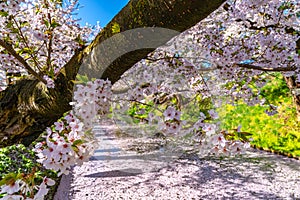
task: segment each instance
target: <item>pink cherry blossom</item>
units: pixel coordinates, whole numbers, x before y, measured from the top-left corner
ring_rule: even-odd
[[[18,180],[8,185],[2,185],[1,188],[1,193],[13,194],[19,191],[20,189],[20,180]]]
[[[63,130],[64,130],[64,123],[62,122],[56,122],[54,123],[55,127],[55,131],[56,130],[60,132]]]

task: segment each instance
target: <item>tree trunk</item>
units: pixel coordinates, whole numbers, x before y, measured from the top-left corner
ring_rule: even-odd
[[[56,81],[57,87],[54,89],[48,89],[45,84],[36,80],[25,79],[19,81],[15,84],[8,87],[5,91],[1,92],[0,115],[0,146],[5,146],[16,143],[21,142],[27,145],[41,133],[45,128],[53,123],[66,111],[71,109],[69,102],[72,97],[72,90],[69,89],[66,83],[65,76],[60,75]]]
[[[294,77],[285,77],[285,81],[286,81],[288,87],[292,93],[293,102],[294,102],[296,108],[297,114],[297,121],[300,122],[300,83],[298,83],[296,82],[296,78]]]
[[[21,142],[27,145],[37,137],[46,127],[51,125],[67,111],[71,109],[68,103],[72,100],[73,82],[79,69],[89,53],[92,53],[93,49],[107,39],[114,35],[113,27],[117,24],[120,28],[121,32],[135,28],[148,27],[161,27],[181,32],[193,26],[219,7],[226,0],[135,0],[131,0],[113,19],[98,35],[90,45],[84,49],[76,53],[63,69],[61,73],[55,82],[56,86],[54,89],[47,89],[44,84],[36,80],[30,78],[18,81],[14,85],[10,85],[5,91],[0,92],[0,147],[1,147]],[[119,79],[122,74],[136,63],[147,56],[147,55],[157,47],[152,47],[148,49],[142,49],[127,53],[119,57],[100,73],[102,78],[107,78],[114,83]],[[175,35],[170,35],[164,38],[165,43]],[[100,70],[92,66],[93,73]],[[101,56],[106,58],[106,55]]]

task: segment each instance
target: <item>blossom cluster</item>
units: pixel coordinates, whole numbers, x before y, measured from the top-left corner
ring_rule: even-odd
[[[198,42],[198,48],[196,43],[194,49],[202,49],[201,54],[219,67],[218,76],[225,81],[223,85],[227,88],[227,94],[234,100],[242,98],[250,105],[261,103],[264,99],[259,99],[260,91],[261,86],[265,84],[264,75],[264,69],[271,69],[275,70],[280,68],[285,76],[295,76],[297,82],[300,82],[300,57],[297,51],[297,42],[300,38],[299,30],[300,30],[299,12],[300,6],[299,1],[282,1],[251,1],[253,0],[239,1],[228,1],[226,5],[227,9],[220,9],[198,27],[187,32]],[[254,81],[257,86],[258,91],[254,92],[250,86]]]
[[[178,100],[187,101],[190,99],[194,99],[196,94],[201,91],[202,98],[206,99],[211,98],[215,98],[216,94],[210,88],[216,88],[216,83],[214,79],[204,81],[204,73],[201,77],[196,73],[185,73],[185,79],[181,79],[179,85],[177,81],[180,76],[179,71],[183,74],[185,70],[193,72],[193,68],[191,70],[183,69],[180,62],[178,68],[172,69],[158,65],[150,66],[140,65],[135,69],[129,72],[129,76],[125,74],[122,80],[126,83],[134,82],[129,78],[134,77],[136,82],[141,84],[138,86],[136,85],[121,97],[121,99],[128,98],[128,101],[119,102],[121,106],[115,106],[114,112],[117,112],[117,107],[130,109],[130,102],[135,102],[131,105],[135,106],[135,115],[143,114],[147,114],[147,121],[150,126],[156,126],[158,130],[169,137],[180,138],[192,134],[195,142],[200,144],[201,152],[226,155],[232,155],[244,153],[250,145],[248,141],[236,140],[231,140],[227,138],[225,132],[219,129],[217,121],[219,117],[217,112],[213,109],[208,109],[205,115],[202,111],[198,115],[198,120],[195,122],[189,119],[183,120],[181,114],[190,115],[198,110],[190,110],[185,108],[188,104],[183,107]],[[158,104],[167,104],[167,106],[161,105],[153,105],[148,113],[143,109],[141,110],[137,104],[146,105],[154,100]],[[155,94],[163,94],[164,101],[169,98],[169,101],[162,103],[159,99],[160,96]],[[201,133],[198,138],[195,136],[199,133]],[[174,106],[174,101],[180,104],[175,105]],[[166,77],[160,77],[163,73]],[[181,89],[185,92],[180,93]],[[202,150],[207,148],[207,151]]]
[[[82,164],[83,162],[88,160],[97,146],[97,143],[92,132],[93,121],[96,115],[100,114],[101,115],[108,113],[110,106],[110,99],[112,94],[110,81],[106,81],[98,79],[96,80],[87,82],[85,85],[77,85],[74,94],[74,102],[70,103],[75,106],[72,111],[55,123],[51,128],[47,127],[46,132],[45,141],[37,143],[34,150],[39,158],[38,161],[42,163],[46,169],[51,169],[59,172],[59,174],[68,174],[71,166],[77,164]]]
[[[223,83],[218,78],[218,71],[208,70],[213,67],[200,62],[206,62],[206,59],[183,58],[177,57],[172,53],[166,53],[166,49],[155,51],[149,61],[145,60],[139,63],[123,75],[121,80],[122,84],[128,84],[129,90],[115,98],[118,103],[114,106],[113,113],[122,112],[127,112],[134,107],[132,116],[147,115],[146,120],[151,127],[156,127],[158,131],[162,132],[164,135],[181,140],[188,135],[193,135],[194,142],[201,144],[199,148],[208,149],[208,153],[232,155],[245,152],[243,151],[249,147],[248,141],[233,140],[233,142],[224,136],[224,143],[220,144],[216,142],[216,137],[224,134],[218,127],[218,113],[212,109],[208,109],[205,114],[195,107],[189,108],[193,103],[195,106],[195,99],[201,99],[201,101],[209,101],[215,106],[219,106],[227,100],[222,97],[220,99],[220,94],[223,89],[219,86]],[[194,112],[199,112],[197,121],[187,118],[186,116],[196,115]],[[140,109],[140,107],[151,106],[151,109]],[[199,132],[201,137],[195,137]],[[127,99],[127,101],[120,101],[120,99]],[[151,59],[157,61],[151,63]],[[131,123],[129,119],[127,123]],[[124,123],[122,121],[121,128]]]
[[[54,170],[59,172],[58,175],[64,174],[68,174],[71,166],[76,164],[81,165],[85,161],[87,161],[94,151],[97,146],[96,140],[91,136],[87,135],[86,130],[84,130],[84,124],[77,118],[75,116],[72,111],[64,117],[58,121],[54,123],[54,126],[46,129],[45,141],[36,144],[34,150],[38,158],[38,162],[42,163],[45,168],[48,169]]]
[[[208,123],[204,121],[207,117],[204,113],[201,113],[199,119],[193,126],[190,130],[190,131],[194,132],[198,132],[200,131],[202,133],[199,138],[197,138],[198,142],[205,143],[205,148],[208,148],[208,153],[212,153],[216,155],[225,155],[225,156],[241,154],[245,152],[250,146],[250,142],[246,141],[227,139],[226,136],[226,131],[221,131],[218,127],[217,123]],[[209,110],[208,112],[210,117],[215,120],[218,119],[218,114],[213,110]],[[241,126],[235,132],[240,133]],[[204,132],[205,136],[202,135]]]
[[[93,119],[98,114],[104,114],[108,112],[110,105],[109,101],[111,94],[111,85],[110,81],[98,80],[88,82],[84,85],[77,85],[76,91],[74,93],[74,102],[70,103],[74,105],[74,109],[62,118],[56,122],[55,122],[53,126],[47,128],[44,136],[45,140],[36,144],[34,150],[39,159],[37,161],[43,164],[46,169],[54,170],[58,172],[58,176],[69,173],[70,167],[76,164],[79,165],[88,160],[93,153],[98,144],[92,132]],[[45,185],[46,181],[40,186],[35,199],[43,199],[43,195],[47,194],[48,190]],[[14,195],[9,191],[5,198],[23,199],[22,196]],[[18,187],[15,183],[13,189]]]
[[[1,12],[0,19],[0,39],[10,45],[14,51],[18,53],[28,64],[34,71],[43,75],[47,75],[45,78],[49,87],[55,87],[49,79],[54,79],[59,74],[60,70],[69,60],[73,55],[76,49],[81,48],[90,38],[94,33],[99,31],[99,26],[94,28],[90,26],[80,27],[74,13],[77,8],[77,1],[63,1],[62,5],[60,1],[39,0],[12,0],[8,1],[0,1],[0,8]],[[0,46],[0,56],[2,61],[0,65],[0,69],[8,72],[12,71],[15,72],[28,73],[19,59],[12,55],[11,51],[7,51],[6,47]]]
[[[97,79],[94,81],[90,81],[83,85],[76,85],[76,90],[74,93],[72,105],[74,105],[73,109],[74,113],[84,124],[84,128],[87,129],[92,128],[93,122],[96,115],[104,115],[109,112],[110,107],[111,103],[110,101],[112,96],[111,86],[111,82],[108,80]]]
[[[243,142],[239,140],[232,141],[228,140],[226,140],[223,134],[216,134],[218,135],[214,135],[211,139],[211,143],[213,146],[211,149],[211,153],[213,153],[217,155],[227,155],[225,156],[233,155],[242,154],[250,147],[250,143],[248,142]]]
[[[12,180],[14,179],[11,180],[9,184],[5,184],[1,186],[0,194],[4,194],[6,195],[0,199],[5,200],[43,200],[46,194],[48,193],[49,189],[47,186],[53,186],[55,183],[55,181],[49,178],[45,177],[44,177],[42,182],[40,185],[36,185],[32,186],[22,179]]]
[[[199,41],[208,52],[212,60],[220,66],[226,66],[232,68],[234,64],[237,64],[247,60],[251,60],[252,64],[263,67],[287,67],[299,64],[300,60],[296,50],[296,41],[300,38],[299,34],[289,33],[288,30],[299,30],[300,25],[296,21],[300,6],[298,1],[260,1],[260,4],[255,1],[235,1],[232,3],[228,2],[230,5],[227,12],[223,12],[216,20],[205,29],[200,30],[194,34],[201,36]]]
[[[181,131],[182,121],[180,120],[181,112],[175,109],[174,107],[170,106],[164,111],[163,115],[164,117],[163,123],[164,121],[163,125],[160,125],[160,129],[164,132],[168,134],[174,134],[179,133],[180,129]]]
[[[156,54],[153,59],[159,60],[154,64],[157,68],[161,65],[171,65],[179,69],[183,66],[189,67],[191,73],[186,75],[183,79],[190,80],[191,90],[199,92],[205,98],[214,98],[215,103],[220,100],[221,103],[229,103],[234,104],[241,99],[249,105],[254,105],[259,104],[271,107],[261,94],[261,89],[267,82],[268,73],[264,69],[283,70],[286,77],[295,76],[295,81],[300,83],[300,58],[296,43],[299,39],[299,1],[258,1],[228,1],[223,8],[217,10],[196,26],[185,32],[172,41],[168,48],[166,53],[159,57]],[[276,114],[276,109],[266,110],[267,114],[271,115]],[[201,69],[214,71],[214,73],[203,73]],[[173,57],[173,62],[167,62],[168,56]],[[160,61],[163,56],[167,57],[164,61]],[[175,73],[169,75],[176,77]],[[182,62],[182,66],[177,64]],[[182,72],[178,70],[178,75]],[[195,68],[197,73],[194,73]]]

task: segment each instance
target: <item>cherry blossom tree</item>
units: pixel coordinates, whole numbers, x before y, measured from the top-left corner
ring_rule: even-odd
[[[215,63],[220,70],[220,74],[227,83],[232,80],[237,81],[232,86],[227,87],[233,98],[239,96],[245,99],[250,104],[257,104],[260,93],[260,89],[265,83],[263,76],[268,72],[282,72],[287,84],[291,91],[298,114],[298,120],[300,120],[300,98],[299,94],[300,80],[300,54],[299,50],[300,46],[300,24],[299,1],[292,1],[228,1],[223,12],[211,21],[207,23],[208,28],[192,33],[195,38],[198,38],[202,48],[208,50],[205,55]],[[254,84],[257,90],[256,93],[250,85]],[[244,80],[243,88],[238,89],[241,84]]]
[[[255,69],[246,71],[248,76],[249,71],[255,75],[259,75],[264,71],[284,71],[286,80],[293,93],[296,106],[298,110],[299,98],[298,91],[299,76],[297,64],[300,60],[297,53],[299,32],[298,3],[294,1],[279,1],[270,7],[271,13],[261,11],[257,15],[257,10],[262,8],[267,2],[261,2],[260,4],[250,3],[229,2],[224,6],[225,12],[220,13],[218,23],[212,22],[210,27],[191,33],[195,39],[199,35],[206,37],[197,39],[203,44],[198,47],[194,46],[194,50],[207,49],[211,52],[205,54],[206,58],[213,61],[221,71],[220,74],[227,74],[226,79],[238,74],[238,68]],[[3,49],[2,58],[8,64],[1,67],[9,74],[16,72],[27,74],[44,83],[51,89],[55,86],[54,79],[59,80],[58,76],[65,71],[61,68],[67,63],[76,48],[82,46],[91,30],[87,28],[80,29],[70,14],[74,9],[76,2],[71,2],[65,10],[62,9],[60,1],[41,2],[35,1],[26,4],[22,1],[1,2],[2,10],[2,38],[0,42]],[[250,8],[255,11],[247,16],[241,14],[241,8],[245,9]],[[111,77],[114,83],[127,67],[114,74],[115,78]],[[21,128],[15,127],[11,126],[4,129],[4,133]],[[16,114],[26,110],[26,106],[22,105],[18,107]],[[7,101],[14,98],[4,93],[3,100]],[[110,66],[102,76],[107,78]],[[36,16],[29,19],[23,17],[32,14]],[[58,53],[62,48],[67,56]],[[257,100],[258,92],[255,98],[251,95],[252,100]],[[260,79],[256,84],[262,86]],[[223,49],[226,45],[233,48]],[[248,77],[247,82],[254,80]],[[267,65],[277,66],[279,67],[267,67]],[[70,70],[64,72],[70,75]],[[233,94],[241,95],[238,91]],[[27,124],[33,123],[28,119]],[[245,76],[238,79],[245,80]],[[269,40],[273,37],[278,40]],[[235,90],[236,85],[230,89]],[[7,139],[7,134],[2,138]],[[78,54],[72,58],[78,58]],[[64,106],[67,102],[61,102]],[[243,50],[237,49],[242,46]],[[138,8],[142,6],[137,3]],[[282,61],[282,57],[287,59]],[[253,93],[248,89],[248,93]],[[32,12],[34,7],[36,11]],[[252,40],[257,42],[251,43]],[[63,38],[60,34],[64,34]]]
[[[54,83],[53,79],[58,76],[62,68],[69,60],[74,53],[74,50],[79,48],[88,38],[92,30],[88,27],[80,28],[77,23],[76,19],[72,19],[72,14],[76,8],[77,1],[68,2],[66,9],[61,7],[59,1],[3,1],[1,4],[1,38],[0,42],[1,48],[1,60],[2,58],[1,68],[8,73],[13,73],[20,72],[26,75],[29,74],[44,83],[46,83],[48,88],[54,88]],[[61,53],[63,49],[64,54]]]
[[[181,32],[194,25],[220,6],[224,1],[218,0],[203,2],[167,1],[158,1],[154,4],[149,1],[132,1],[104,28],[90,45],[85,47],[85,41],[89,38],[88,34],[92,31],[88,28],[79,28],[71,14],[76,8],[76,1],[70,1],[65,7],[61,6],[62,1],[51,0],[47,1],[1,1],[2,10],[1,15],[1,33],[3,37],[0,42],[2,49],[1,55],[5,61],[4,69],[10,74],[21,71],[22,76],[7,87],[1,94],[0,131],[1,147],[22,140],[23,143],[28,144],[42,132],[46,127],[51,125],[67,111],[71,109],[69,103],[72,99],[73,91],[73,82],[80,66],[87,54],[98,44],[115,34],[113,30],[114,25],[118,24],[121,31],[142,27],[160,26]],[[116,82],[125,71],[152,51],[154,49],[142,49],[124,55],[111,64],[101,77]],[[169,16],[168,20],[164,21],[165,14]],[[15,76],[8,79],[17,79]],[[45,88],[47,83],[50,88]]]
[[[105,70],[101,78],[110,80],[87,81],[84,85],[78,85],[74,95],[73,110],[62,117],[62,113],[69,109],[75,78],[84,56],[100,43],[117,32],[133,28],[159,25],[182,32],[194,25],[220,6],[224,1],[197,2],[175,1],[157,1],[156,5],[149,1],[131,1],[97,37],[88,47],[83,48],[93,30],[89,27],[80,28],[72,15],[78,2],[72,0],[62,7],[62,1],[50,0],[34,0],[30,1],[18,0],[1,1],[1,33],[0,41],[2,62],[0,67],[8,76],[16,73],[26,77],[19,80],[12,76],[12,82],[1,94],[1,127],[4,133],[2,139],[4,145],[11,139],[16,140],[28,134],[40,134],[42,129],[48,126],[44,134],[45,140],[34,147],[41,163],[48,169],[53,169],[62,174],[67,174],[71,165],[79,164],[88,159],[96,147],[93,135],[87,134],[92,126],[91,120],[95,115],[108,113],[110,104],[115,102],[117,110],[128,111],[134,103],[134,117],[148,115],[139,119],[143,123],[156,124],[160,131],[167,135],[191,136],[197,143],[208,148],[209,152],[226,154],[240,153],[249,146],[248,139],[243,137],[239,140],[227,140],[233,134],[218,128],[218,115],[213,108],[222,105],[220,101],[232,103],[237,99],[242,99],[250,105],[263,103],[259,90],[265,83],[264,76],[265,72],[274,71],[282,72],[292,92],[296,107],[299,113],[299,87],[300,83],[299,50],[299,2],[295,0],[251,1],[228,1],[208,18],[169,44],[169,49],[161,48],[149,55],[152,49],[134,51],[135,56],[129,53],[120,57]],[[213,106],[205,111],[199,111],[196,120],[191,123],[184,118],[184,112],[190,111],[188,105],[194,99],[209,100]],[[129,86],[129,93],[112,98],[111,86],[122,77],[128,83],[135,72],[135,83]],[[2,191],[8,194],[6,198],[23,198],[14,193],[27,186],[22,179],[15,177],[12,185],[2,185]],[[52,180],[45,177],[37,190],[35,199],[42,198],[48,191],[47,187],[54,184]],[[160,94],[168,103],[161,107]],[[169,21],[163,21],[164,16],[163,11],[168,12]],[[238,126],[234,133],[240,136],[241,130]],[[271,110],[267,111],[271,116],[275,109],[270,105]],[[131,66],[143,58],[147,58],[133,67]],[[34,129],[42,122],[41,129]],[[30,91],[27,95],[23,91]]]
[[[178,80],[178,74],[185,74],[186,83],[182,78],[179,83],[173,83],[178,88],[185,85],[195,93],[201,92],[201,98],[212,98],[221,93],[230,97],[231,102],[242,97],[250,106],[264,101],[259,96],[260,92],[259,88],[264,85],[263,73],[267,71],[283,71],[286,79],[294,95],[294,100],[298,110],[299,96],[298,92],[299,78],[299,56],[297,43],[299,39],[299,3],[295,1],[272,1],[272,4],[262,1],[258,4],[251,1],[244,2],[234,1],[229,1],[199,25],[184,33],[184,37],[173,42],[171,51],[165,54],[165,49],[152,54],[146,60],[154,62],[155,81],[146,78],[145,73],[148,69],[149,64],[142,64],[143,75],[136,79],[138,83],[131,91],[128,101],[135,101],[139,103],[147,96],[157,93],[177,93],[175,89],[164,86],[166,81],[160,75],[168,71],[169,80]],[[50,125],[55,123],[56,130],[60,132],[65,128],[71,127],[72,133],[72,125],[66,126],[63,122],[55,122],[58,117],[69,108],[69,103],[71,94],[70,90],[79,65],[82,61],[83,53],[90,51],[97,44],[93,43],[88,47],[76,53],[74,49],[81,48],[91,32],[90,27],[80,28],[71,14],[77,6],[76,1],[70,1],[64,8],[61,1],[6,1],[1,3],[2,9],[1,14],[3,22],[2,27],[2,37],[0,43],[2,47],[3,69],[8,73],[22,73],[30,79],[22,79],[11,85],[3,93],[4,108],[3,113],[3,137],[2,141],[22,137],[22,133],[32,136],[31,131],[35,131],[38,136],[40,132],[32,127],[40,124],[47,116],[49,120],[44,125]],[[177,106],[168,106],[161,117],[157,118],[151,112],[148,121],[157,120],[161,130],[171,134],[182,132],[180,99],[176,99]],[[132,66],[138,60],[132,59],[124,64],[113,73],[109,73],[121,62],[129,56],[125,54],[104,71],[102,78],[109,78],[113,83],[119,79],[122,73]],[[114,34],[115,24],[122,28],[131,25],[117,17],[99,34],[95,41],[100,42],[110,35]],[[92,101],[75,105],[75,111],[77,115],[83,115],[80,119],[86,119],[86,126],[90,128],[89,117],[95,115],[96,108],[83,108]],[[204,68],[215,71],[211,75],[219,77],[223,82],[216,87],[210,87],[215,83],[216,79],[200,77],[197,70],[199,63],[205,64]],[[199,122],[194,128],[201,129],[209,135],[217,133],[217,126],[201,122],[208,117],[201,113]],[[17,108],[11,108],[7,102],[16,99],[13,89],[19,92],[21,87],[34,92],[28,95],[22,94],[22,98],[17,98]],[[79,91],[75,92],[75,99],[85,98],[85,94],[96,98],[96,93],[86,90],[81,86]],[[132,1],[124,10],[131,10],[134,5],[139,9],[145,9],[145,3]],[[151,50],[140,50],[137,58],[141,58],[147,55]],[[134,11],[131,16],[137,27],[141,25],[141,21],[136,22],[137,15]],[[217,114],[211,109],[208,114],[211,119],[217,119]],[[180,17],[185,24],[186,13],[181,14],[178,10]],[[190,40],[186,48],[175,48]],[[172,5],[175,10],[180,8],[175,0]],[[265,112],[272,114],[277,111],[270,105],[271,110]],[[223,2],[217,2],[213,5],[209,4],[214,9]],[[244,10],[252,10],[247,16],[242,15]],[[204,11],[198,18],[206,16],[209,12]],[[7,123],[8,118],[13,118],[15,123]],[[159,22],[159,19],[151,19],[149,23]],[[169,23],[169,27],[177,29],[173,23]],[[102,89],[102,97],[106,98],[106,92]],[[175,67],[175,71],[168,70],[170,66]],[[107,99],[105,103],[106,111],[109,104]],[[168,66],[162,70],[157,66]],[[32,116],[38,114],[38,121]],[[198,17],[195,13],[187,16]],[[54,98],[42,98],[49,95]],[[177,27],[181,32],[183,27]],[[145,79],[147,86],[145,92]],[[249,87],[254,84],[256,88]],[[78,121],[75,126],[80,126]],[[191,22],[186,28],[195,22]]]

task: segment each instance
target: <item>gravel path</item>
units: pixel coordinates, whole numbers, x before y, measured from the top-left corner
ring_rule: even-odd
[[[159,200],[168,199],[250,199],[300,199],[300,161],[256,150],[252,150],[242,157],[232,158],[227,158],[222,160],[210,157],[200,158],[196,156],[191,156],[179,159],[175,155],[159,154],[159,148],[155,154],[151,153],[139,154],[133,151],[124,151],[124,146],[129,145],[129,141],[125,139],[121,140],[116,140],[112,133],[116,130],[113,125],[108,125],[98,129],[98,137],[101,141],[101,149],[97,150],[92,158],[81,166],[77,166],[73,168],[71,174],[67,176],[63,176],[54,200],[74,200],[147,199]]]

